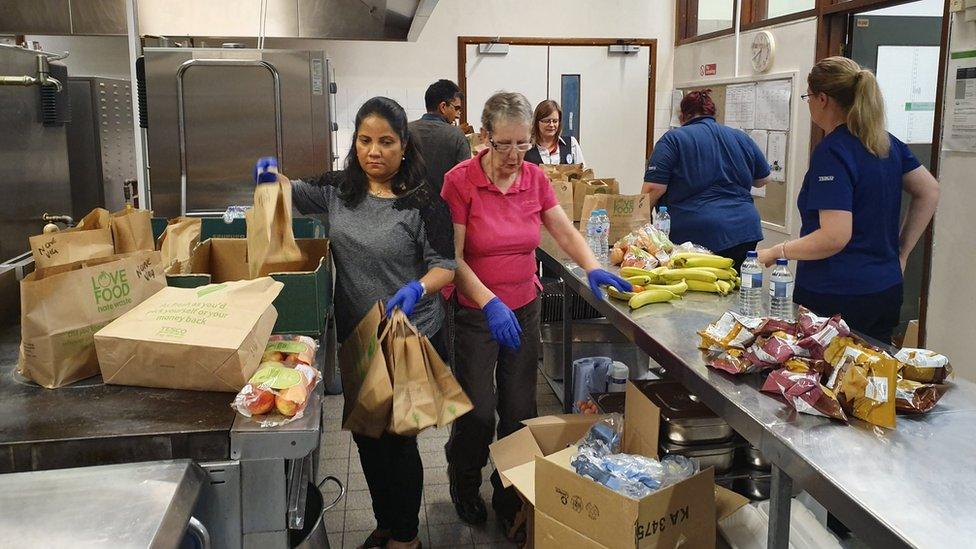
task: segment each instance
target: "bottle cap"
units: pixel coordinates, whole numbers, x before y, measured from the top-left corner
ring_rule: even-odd
[[[659,209],[660,212],[667,212],[668,210],[667,206],[660,206]]]
[[[775,263],[779,266],[783,266],[788,265],[788,260],[784,258],[778,258]]]
[[[759,256],[758,255],[757,251],[748,251],[747,254],[747,258],[756,258]]]

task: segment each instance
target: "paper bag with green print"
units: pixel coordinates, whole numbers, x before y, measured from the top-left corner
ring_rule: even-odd
[[[393,389],[391,378],[380,338],[380,328],[383,321],[383,311],[382,304],[377,302],[366,314],[353,331],[341,345],[338,355],[344,397],[343,428],[357,434],[378,438],[386,431],[391,413]]]
[[[29,274],[21,283],[21,327],[22,337],[18,368],[22,375],[47,388],[56,388],[99,374],[93,337],[96,331],[167,286],[158,251],[141,251],[134,253],[86,260],[49,268]]]
[[[398,435],[415,436],[423,429],[436,425],[438,420],[438,411],[435,403],[436,383],[429,373],[422,342],[422,337],[403,312],[396,309],[388,320],[389,328],[384,343],[388,364],[392,365],[393,397],[389,431]]]
[[[473,409],[473,405],[450,370],[441,358],[437,351],[427,337],[421,336],[429,376],[435,381],[435,403],[437,410],[437,427],[439,428],[449,424],[455,420]]]

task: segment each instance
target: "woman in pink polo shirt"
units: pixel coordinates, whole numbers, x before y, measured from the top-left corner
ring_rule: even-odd
[[[630,290],[630,284],[602,268],[560,206],[549,181],[539,167],[523,160],[526,152],[532,148],[531,129],[534,114],[528,100],[520,93],[499,92],[487,100],[482,116],[482,126],[487,130],[489,147],[470,160],[463,161],[445,175],[442,195],[450,207],[455,233],[457,268],[455,280],[456,291],[447,290],[453,302],[454,373],[474,404],[474,411],[455,421],[446,447],[451,498],[461,519],[471,524],[484,523],[488,514],[480,496],[481,472],[488,459],[488,446],[494,438],[496,410],[499,416],[498,435],[499,439],[515,431],[523,420],[536,416],[536,378],[540,341],[540,306],[535,251],[540,243],[542,224],[574,261],[586,270],[591,291],[602,298],[599,286],[610,284],[623,291]],[[497,471],[491,476],[494,489],[492,504],[507,531],[518,507],[518,498],[510,491],[503,491]]]

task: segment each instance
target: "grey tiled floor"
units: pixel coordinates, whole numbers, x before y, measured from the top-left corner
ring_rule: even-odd
[[[347,486],[347,494],[334,508],[326,513],[326,524],[332,549],[355,548],[364,541],[375,526],[370,499],[358,455],[350,433],[340,430],[342,396],[326,396],[324,404],[324,432],[321,451],[320,477],[331,475],[340,479]],[[444,448],[450,429],[426,429],[417,439],[424,467],[424,498],[420,513],[420,539],[425,547],[470,548],[515,547],[506,541],[489,506],[489,518],[486,524],[475,527],[460,522],[449,497]],[[559,402],[540,374],[538,378],[538,410],[540,415],[561,413]],[[484,481],[481,491],[486,502],[490,502],[490,485],[488,477],[493,468],[489,463],[483,474]],[[323,487],[328,501],[338,494],[337,488],[331,483]]]

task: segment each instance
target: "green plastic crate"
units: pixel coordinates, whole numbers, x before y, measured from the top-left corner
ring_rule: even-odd
[[[244,219],[236,219],[228,224],[222,218],[202,217],[200,241],[202,242],[210,238],[246,237],[246,224]],[[309,239],[314,238],[325,238],[325,229],[320,221],[310,218],[293,218],[292,223],[295,238]]]
[[[328,240],[320,238],[299,238],[295,241],[307,257],[306,263],[284,272],[273,272],[268,275],[283,283],[284,287],[273,303],[279,313],[273,332],[277,334],[298,334],[317,338],[325,332],[327,316],[332,304],[332,276]],[[208,284],[247,279],[249,275],[246,260],[246,240],[239,238],[209,238],[196,247],[185,266],[173,266],[167,272],[167,282],[170,286],[186,288],[197,287]],[[187,273],[179,275],[179,269]]]

